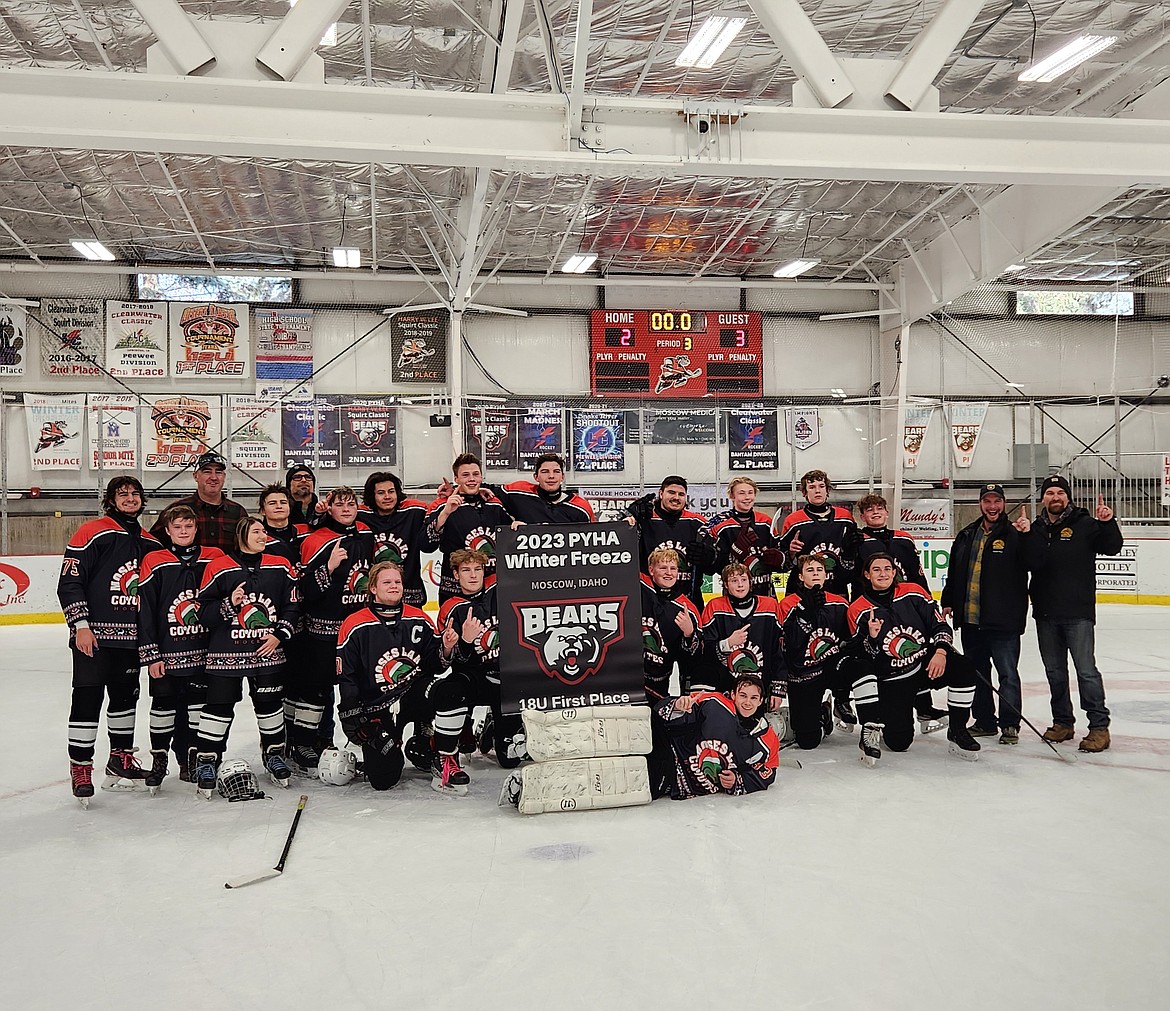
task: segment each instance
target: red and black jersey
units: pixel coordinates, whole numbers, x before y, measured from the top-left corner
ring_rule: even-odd
[[[404,589],[404,603],[421,608],[426,604],[427,595],[421,569],[421,554],[427,507],[421,500],[405,498],[401,500],[393,511],[386,515],[365,509],[359,510],[358,519],[372,531],[374,539],[373,562],[393,562],[401,566]]]
[[[146,554],[162,546],[154,536],[142,530],[135,517],[108,515],[82,524],[65,548],[57,593],[72,639],[79,623],[87,624],[99,645],[133,650],[137,642],[139,565]]]
[[[448,660],[454,670],[474,676],[481,676],[496,686],[500,684],[499,659],[499,625],[494,577],[486,577],[484,589],[471,596],[454,596],[445,601],[439,612],[437,625],[440,636],[449,625],[461,636]],[[466,642],[462,637],[462,627],[470,614],[483,623],[483,629],[473,642]]]
[[[283,643],[291,639],[300,617],[296,577],[287,558],[268,554],[222,555],[206,565],[197,599],[199,619],[209,631],[206,671],[210,674],[246,676],[282,667],[286,659]],[[282,645],[267,657],[256,657],[255,651],[270,633],[282,640]],[[244,600],[237,606],[230,598],[240,585],[244,590]]]
[[[361,521],[344,528],[331,519],[326,519],[322,525],[307,536],[301,544],[301,571],[299,579],[306,631],[312,636],[336,642],[344,618],[369,605],[368,576],[374,552],[374,538],[371,530]],[[329,558],[339,541],[348,556],[331,573],[328,568]]]
[[[802,586],[802,590],[788,595],[779,603],[779,619],[781,627],[781,664],[779,677],[786,683],[798,683],[811,680],[840,663],[852,635],[848,622],[849,601],[842,595],[805,590]]]
[[[892,589],[879,593],[870,590],[860,596],[849,606],[848,617],[849,628],[859,655],[869,660],[880,680],[899,680],[913,676],[925,666],[932,652],[938,647],[953,648],[953,633],[925,588],[912,583],[898,583]],[[869,636],[868,622],[871,610],[882,625],[877,638]]]
[[[543,491],[537,484],[525,480],[507,484],[500,489],[495,489],[502,504],[512,517],[527,524],[574,524],[595,522],[594,510],[584,498],[568,489],[563,488],[551,495]]]
[[[484,575],[494,573],[496,561],[495,541],[498,528],[512,523],[512,517],[497,497],[490,490],[482,489],[477,495],[465,497],[464,503],[449,515],[441,528],[437,526],[438,518],[447,501],[439,498],[428,506],[427,521],[424,531],[424,543],[427,550],[438,550],[442,552],[442,562],[439,595],[440,604],[460,591],[450,565],[450,553],[460,549],[471,549],[480,551],[489,556]]]
[[[716,545],[715,572],[721,571],[729,563],[737,562],[747,566],[751,576],[751,584],[753,592],[774,597],[775,593],[771,573],[781,566],[767,565],[762,558],[764,552],[777,546],[771,531],[771,518],[757,510],[742,513],[733,509],[720,513],[709,522],[707,529]]]
[[[696,571],[687,553],[688,547],[696,541],[709,522],[701,514],[685,509],[677,513],[663,512],[657,502],[650,512],[649,517],[639,524],[639,567],[641,572],[649,574],[648,561],[649,555],[658,548],[674,549],[679,555],[679,584],[684,586],[688,596],[701,611],[703,605],[702,588],[702,572]]]
[[[301,545],[311,529],[305,524],[295,524],[290,522],[285,528],[274,528],[265,523],[264,527],[268,537],[265,553],[277,555],[284,557],[289,561],[295,571],[299,571],[301,560]]]
[[[407,604],[393,609],[376,603],[347,617],[342,625],[337,648],[337,669],[340,685],[339,719],[350,738],[360,722],[388,714],[392,706],[416,685],[424,685],[443,670],[438,634],[426,613]]]
[[[856,563],[857,527],[851,511],[842,507],[826,506],[820,510],[807,506],[784,515],[778,511],[774,517],[772,527],[778,546],[784,553],[789,566],[796,556],[790,549],[797,538],[802,543],[798,554],[813,554],[824,558],[827,572],[826,591],[848,597]],[[787,593],[796,592],[797,576],[793,571],[788,578]]]
[[[702,614],[703,659],[701,668],[706,676],[704,680],[718,687],[731,685],[736,675],[743,673],[756,673],[763,679],[766,694],[780,694],[779,670],[780,664],[780,632],[779,605],[774,597],[752,595],[737,609],[727,596],[719,596],[708,602]],[[746,626],[749,636],[742,646],[733,648],[727,644],[728,637]]]
[[[164,660],[166,674],[185,675],[204,672],[209,633],[199,619],[199,610],[196,599],[207,564],[224,555],[220,549],[192,546],[188,549],[165,548],[147,553],[141,565],[138,588],[139,608],[137,629],[139,660],[143,666]]]
[[[913,536],[905,531],[886,528],[872,528],[863,526],[859,528],[861,539],[858,544],[858,556],[855,574],[855,597],[866,591],[866,584],[863,574],[866,562],[875,554],[886,553],[893,557],[901,580],[921,586],[929,593],[929,586]]]
[[[662,700],[668,696],[669,682],[675,663],[679,663],[684,682],[702,649],[701,616],[693,601],[688,598],[681,580],[668,590],[656,587],[644,573],[641,578],[641,592],[644,686],[648,701]],[[693,625],[692,633],[685,637],[675,618],[684,613],[689,616]]]
[[[761,712],[747,719],[740,716],[727,696],[712,692],[698,692],[690,696],[696,700],[690,711],[685,713],[674,708],[674,699],[658,703],[655,707],[664,722],[675,760],[675,779],[671,786],[671,795],[675,800],[723,792],[738,795],[761,791],[773,784],[779,764],[779,738]],[[730,789],[723,787],[718,778],[722,770],[735,773],[735,783]]]

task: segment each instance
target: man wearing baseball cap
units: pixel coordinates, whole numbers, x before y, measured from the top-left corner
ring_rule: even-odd
[[[944,616],[950,617],[960,634],[963,651],[977,672],[972,713],[975,724],[969,729],[973,738],[1000,735],[1000,744],[1018,744],[1022,702],[1019,660],[1027,613],[1027,571],[1021,538],[1030,526],[1023,506],[1015,523],[1009,522],[1003,485],[987,483],[980,490],[980,518],[959,531],[953,543],[947,580],[940,596]],[[998,677],[1000,698],[998,721],[991,683],[992,664]]]
[[[217,548],[226,552],[236,548],[235,530],[237,523],[247,515],[246,508],[223,494],[226,475],[226,460],[215,451],[209,450],[198,456],[194,466],[195,494],[174,501],[168,506],[187,505],[195,512],[198,528],[198,543],[204,547]],[[161,514],[151,531],[156,537],[165,532]]]
[[[1123,536],[1112,511],[1100,494],[1094,514],[1072,505],[1070,483],[1060,475],[1051,475],[1040,484],[1041,511],[1024,546],[1032,576],[1030,590],[1040,652],[1050,687],[1053,724],[1042,736],[1056,744],[1074,737],[1074,713],[1069,686],[1068,657],[1071,653],[1077,677],[1081,708],[1086,712],[1089,731],[1078,747],[1083,752],[1100,752],[1110,747],[1110,711],[1106,708],[1103,681],[1095,662],[1094,639],[1096,580],[1096,555],[1117,555],[1123,547]]]

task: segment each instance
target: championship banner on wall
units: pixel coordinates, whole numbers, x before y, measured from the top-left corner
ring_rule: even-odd
[[[903,436],[904,454],[903,464],[905,469],[915,469],[918,461],[934,410],[934,405],[928,406],[906,406],[904,417],[904,432]]]
[[[27,320],[25,307],[0,301],[0,376],[23,376],[25,372],[26,346],[26,330]]]
[[[623,472],[625,465],[625,434],[623,412],[605,409],[572,411],[573,447],[571,468],[576,471],[587,472]]]
[[[140,407],[137,398],[127,394],[89,394],[88,399],[88,424],[89,468],[96,471],[135,471],[138,465],[138,419]]]
[[[313,309],[293,309],[255,308],[256,379],[285,380],[308,379],[312,377],[314,360],[313,329]]]
[[[538,457],[547,453],[564,454],[564,422],[561,404],[553,402],[532,404],[520,413],[518,423],[518,469],[526,472],[535,470],[535,462]]]
[[[447,346],[449,326],[449,315],[442,311],[412,312],[403,310],[390,318],[390,339],[392,360],[394,364],[393,375],[395,382],[445,385],[447,381]]]
[[[172,375],[176,377],[230,379],[250,376],[249,344],[249,306],[245,303],[222,304],[211,302],[188,303],[173,301],[170,305],[170,346]]]
[[[229,400],[229,426],[230,464],[240,469],[254,471],[274,471],[280,469],[282,460],[281,449],[281,418],[280,409],[269,401],[250,396],[231,396]]]
[[[464,411],[465,439],[468,451],[478,456],[486,468],[515,470],[518,466],[516,411],[509,408],[475,408]]]
[[[168,395],[156,397],[147,396],[143,398],[148,412],[144,427],[143,469],[147,471],[177,471],[191,467],[202,453],[219,446],[221,435],[221,398],[217,396]]]
[[[82,435],[84,395],[54,395],[24,394],[24,401],[32,470],[80,470],[82,461]]]
[[[309,402],[285,403],[282,412],[282,443],[285,468],[300,464],[307,464],[315,469],[337,469],[340,465],[340,442],[337,400],[331,397],[317,396]]]
[[[163,301],[144,302],[106,301],[106,350],[107,368],[111,375],[132,378],[154,378],[168,376],[167,303]]]
[[[819,409],[815,407],[787,408],[785,412],[786,422],[786,442],[801,451],[806,450],[817,444],[820,437],[820,426]]]
[[[498,530],[496,582],[498,604],[502,710],[511,714],[527,708],[544,711],[598,705],[644,702],[637,531],[625,522],[505,528]]]
[[[380,398],[342,397],[339,401],[340,448],[342,466],[383,467],[396,465],[396,409]]]
[[[98,366],[105,361],[105,309],[102,300],[94,298],[53,298],[42,300],[39,315],[41,369],[44,376],[69,378],[80,377],[92,378],[103,374]]]
[[[980,432],[988,410],[988,401],[978,403],[953,403],[948,405],[951,435],[955,456],[956,467],[969,468],[972,464]]]
[[[728,438],[730,470],[764,470],[777,469],[779,456],[776,412],[764,409],[762,404],[745,404],[739,409],[730,411]]]

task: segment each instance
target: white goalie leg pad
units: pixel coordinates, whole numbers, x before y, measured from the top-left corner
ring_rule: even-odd
[[[651,796],[646,760],[639,755],[614,758],[597,758],[549,762],[527,765],[522,768],[522,789],[517,809],[524,814],[634,806],[651,803]]]
[[[615,705],[550,711],[524,710],[522,714],[525,729],[527,752],[535,762],[568,759],[650,754],[652,747],[649,707],[634,705]]]

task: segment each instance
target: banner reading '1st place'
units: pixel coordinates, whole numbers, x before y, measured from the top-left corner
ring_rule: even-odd
[[[636,530],[624,522],[544,526],[530,525],[513,530],[505,526],[498,531],[496,581],[499,617],[502,710],[511,714],[527,708],[543,711],[644,701],[640,600]]]

